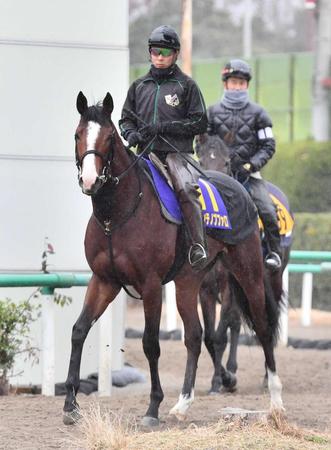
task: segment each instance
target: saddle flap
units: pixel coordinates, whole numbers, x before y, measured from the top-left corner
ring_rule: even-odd
[[[170,177],[167,171],[166,167],[157,156],[155,153],[151,152],[149,154],[149,159],[164,177],[171,188],[173,189],[173,185]]]

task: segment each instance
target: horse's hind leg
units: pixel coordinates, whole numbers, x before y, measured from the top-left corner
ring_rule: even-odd
[[[235,325],[233,318],[233,312],[235,309],[234,301],[229,283],[229,272],[221,265],[218,274],[222,302],[220,321],[216,332],[215,347],[217,355],[217,367],[222,376],[222,384],[226,390],[233,391],[237,383],[235,373],[237,369],[236,354],[236,347],[233,332]],[[230,352],[226,370],[222,365],[223,354],[224,354],[228,340],[227,333],[229,327],[231,331]]]
[[[215,350],[215,338],[216,340],[215,331],[216,309],[218,294],[218,285],[213,269],[205,277],[201,286],[199,294],[204,324],[204,343],[211,357],[214,367],[214,372],[209,393],[214,393],[219,392],[222,384],[222,374],[216,369],[218,357]]]
[[[164,395],[161,386],[158,367],[158,361],[160,356],[159,333],[162,305],[162,288],[159,280],[158,283],[149,284],[148,289],[143,291],[143,301],[145,320],[145,325],[143,337],[143,349],[149,363],[151,380],[151,384],[150,403],[146,413],[142,420],[142,425],[147,426],[155,426],[159,425],[159,420],[158,416],[159,410],[159,406],[163,399]]]
[[[270,410],[283,410],[283,405],[281,395],[282,386],[279,378],[276,372],[276,367],[274,353],[274,344],[277,334],[278,319],[277,306],[272,291],[267,287],[265,288],[263,276],[263,260],[261,254],[260,241],[257,235],[251,237],[248,241],[233,248],[229,253],[227,259],[227,265],[239,284],[239,286],[233,279],[233,285],[236,297],[243,312],[245,317],[251,321],[254,330],[263,348],[268,374],[268,384],[271,401]]]
[[[205,277],[200,289],[200,300],[204,322],[204,339],[206,347],[212,359],[214,366],[214,372],[211,383],[210,394],[219,393],[223,383],[227,387],[233,389],[236,383],[235,377],[224,369],[222,363],[222,359],[227,343],[227,329],[229,325],[227,312],[229,301],[229,296],[227,292],[227,275],[222,266],[216,265]],[[221,317],[216,332],[215,329],[216,304],[217,302],[220,288],[222,292],[222,302]],[[221,267],[221,272],[218,268]]]
[[[176,280],[176,293],[177,307],[183,321],[184,327],[184,340],[187,351],[187,358],[185,374],[182,390],[177,403],[168,413],[174,415],[180,420],[185,419],[187,411],[194,399],[194,389],[198,359],[201,351],[202,333],[202,329],[198,315],[197,304],[197,299],[200,282],[195,273],[193,280],[192,276]]]
[[[76,397],[79,388],[80,378],[80,366],[83,347],[84,342],[91,327],[102,314],[121,289],[102,282],[94,274],[88,286],[88,287],[82,311],[78,319],[73,327],[71,341],[71,354],[67,380],[65,384],[67,392],[63,412],[63,420],[66,425],[74,424],[80,417],[79,408]]]

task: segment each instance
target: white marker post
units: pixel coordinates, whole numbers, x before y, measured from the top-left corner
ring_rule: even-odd
[[[111,396],[112,380],[112,376],[111,372],[112,366],[112,354],[111,350],[112,332],[112,311],[109,306],[102,315],[100,319],[99,326],[99,360],[98,383],[98,392],[99,396]]]
[[[311,325],[311,319],[312,299],[313,279],[313,275],[310,271],[303,274],[302,292],[301,311],[301,326],[307,327]]]
[[[280,327],[279,342],[281,346],[287,346],[288,342],[288,301],[289,279],[289,272],[287,268],[283,271],[282,283],[283,287],[282,302],[279,320],[279,329]]]
[[[41,290],[42,296],[42,395],[49,396],[55,396],[55,345],[54,314],[54,288],[43,287]]]
[[[166,331],[172,331],[176,329],[177,329],[177,315],[176,294],[175,283],[172,281],[165,285],[165,289],[166,311]]]

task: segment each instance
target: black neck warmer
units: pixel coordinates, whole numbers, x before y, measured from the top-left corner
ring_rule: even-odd
[[[156,66],[151,65],[150,72],[153,78],[157,81],[161,81],[170,77],[174,72],[175,68],[175,64],[173,64],[173,65],[165,69],[161,69],[154,67]]]

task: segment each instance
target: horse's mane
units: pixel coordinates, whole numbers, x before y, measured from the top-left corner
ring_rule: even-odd
[[[110,117],[106,116],[103,111],[102,102],[98,102],[98,103],[87,108],[87,109],[82,116],[82,119],[87,122],[91,121],[95,122],[101,125],[101,126],[109,124],[111,121]]]

